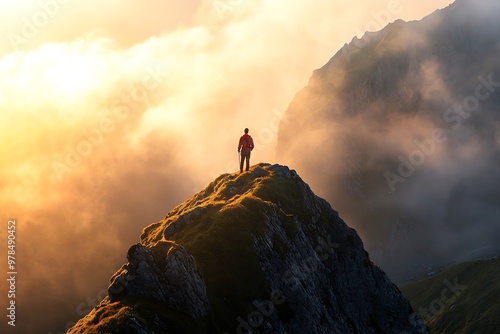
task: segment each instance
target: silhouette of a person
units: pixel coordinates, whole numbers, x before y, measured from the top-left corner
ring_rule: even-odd
[[[238,146],[238,150],[239,154],[241,151],[240,166],[240,173],[244,172],[243,171],[243,167],[245,159],[246,161],[246,171],[250,170],[249,169],[250,161],[249,163],[251,152],[254,147],[254,143],[252,138],[249,134],[248,136],[249,129],[245,127],[244,132],[245,133],[242,137],[241,135]]]

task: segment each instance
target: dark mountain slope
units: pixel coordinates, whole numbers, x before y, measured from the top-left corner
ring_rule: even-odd
[[[222,175],[205,189],[171,211],[164,219],[144,229],[140,243],[131,247],[127,255],[128,262],[112,277],[108,297],[88,315],[76,324],[68,333],[352,333],[427,333],[420,320],[397,288],[380,269],[372,264],[357,233],[345,224],[327,202],[316,196],[294,171],[283,166],[260,164],[247,173]]]
[[[277,151],[281,162],[293,165],[308,180],[315,191],[333,204],[361,235],[373,259],[398,281],[430,265],[439,265],[467,255],[487,246],[494,247],[498,253],[500,202],[500,173],[498,168],[500,159],[500,2],[491,0],[461,0],[417,22],[396,21],[379,32],[369,33],[345,46],[322,68],[314,72],[307,87],[298,93],[290,105],[280,125]]]
[[[414,308],[424,317],[433,334],[447,334],[498,333],[500,326],[500,306],[499,302],[500,298],[500,258],[490,260],[467,262],[453,266],[433,277],[405,285],[401,290],[409,299]]]

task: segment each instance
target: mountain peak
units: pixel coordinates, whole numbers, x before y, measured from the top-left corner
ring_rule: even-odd
[[[498,61],[500,54],[500,2],[496,0],[461,0],[418,21],[392,23],[376,33],[370,33],[345,45],[328,63],[313,73],[308,85],[294,97],[280,124],[277,151],[279,160],[294,165],[335,207],[362,236],[367,236],[365,244],[371,255],[393,278],[401,282],[414,275],[419,275],[426,266],[440,266],[454,261],[485,245],[496,245],[499,233],[496,217],[500,215],[498,189],[493,186],[499,179],[496,169],[499,159],[498,111],[500,104],[500,66]],[[436,132],[443,135],[443,140],[433,137]],[[490,88],[481,98],[479,91]],[[425,142],[430,149],[421,147]]]
[[[138,332],[143,333],[341,333],[402,333],[428,333],[420,320],[395,285],[370,260],[357,233],[345,224],[326,201],[316,196],[295,171],[280,165],[258,164],[245,174],[222,174],[206,188],[172,210],[164,219],[145,228],[140,238],[140,243],[131,247],[127,256],[128,262],[112,277],[108,297],[88,315],[77,323],[70,333]]]

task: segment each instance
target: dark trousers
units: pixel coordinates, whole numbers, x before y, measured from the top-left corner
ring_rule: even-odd
[[[246,171],[250,170],[249,169],[250,152],[251,153],[250,151],[246,152],[241,151],[240,168],[241,173],[243,170],[244,161],[246,160]]]

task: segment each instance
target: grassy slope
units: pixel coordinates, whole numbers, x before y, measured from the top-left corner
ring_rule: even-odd
[[[253,311],[252,302],[257,298],[267,299],[271,293],[254,248],[254,237],[262,236],[265,231],[267,215],[273,210],[273,203],[279,203],[289,213],[302,217],[306,209],[300,201],[302,195],[296,182],[285,178],[264,167],[265,171],[259,176],[249,174],[251,173],[223,175],[207,187],[202,196],[196,195],[184,203],[191,203],[198,207],[209,207],[210,209],[198,215],[191,216],[188,224],[171,238],[177,243],[183,245],[189,253],[193,255],[207,287],[211,308],[209,316],[210,329],[216,332],[232,331],[236,329],[238,316],[244,318]],[[156,229],[162,231],[164,227],[192,208],[189,204],[178,208],[173,215],[165,220],[162,226]],[[290,236],[296,231],[295,221],[287,217],[285,213],[281,212],[281,217]],[[159,236],[153,230],[143,233],[144,242],[151,241],[150,237]]]
[[[500,258],[495,260],[466,262],[452,267],[433,277],[420,281],[411,283],[401,288],[402,291],[409,300],[416,311],[423,315],[433,334],[470,334],[475,333],[479,334],[500,333]],[[461,286],[454,294],[449,286],[456,286]]]
[[[289,218],[290,214],[305,219],[307,215],[306,209],[299,199],[304,195],[296,182],[282,177],[263,165],[265,172],[261,170],[259,176],[248,173],[222,175],[202,191],[172,210],[164,220],[146,227],[141,237],[141,244],[150,245],[165,239],[163,232],[166,227],[176,221],[186,222],[171,238],[178,244],[182,245],[194,258],[206,284],[210,303],[210,310],[208,316],[194,320],[153,301],[130,297],[116,303],[111,303],[98,310],[93,310],[90,315],[81,321],[78,327],[84,329],[84,333],[127,332],[127,321],[132,318],[154,330],[156,326],[152,320],[154,312],[164,323],[173,324],[172,333],[215,333],[234,332],[238,324],[236,319],[240,316],[244,318],[253,310],[251,302],[258,298],[269,298],[270,289],[260,266],[259,260],[254,249],[254,238],[263,234],[266,228],[267,215],[276,209],[273,203],[279,203],[283,210],[278,213],[290,238],[295,234],[297,227],[295,221]]]
[[[97,309],[93,309],[90,314],[80,320],[74,328],[68,333],[73,334],[133,334],[138,331],[132,326],[132,319],[138,323],[147,325],[148,329],[152,330],[157,333],[161,333],[165,331],[155,323],[157,321],[169,324],[169,329],[168,333],[191,333],[196,334],[207,333],[206,325],[202,319],[194,319],[182,313],[167,307],[162,303],[138,297],[127,297],[119,302],[109,303]]]

